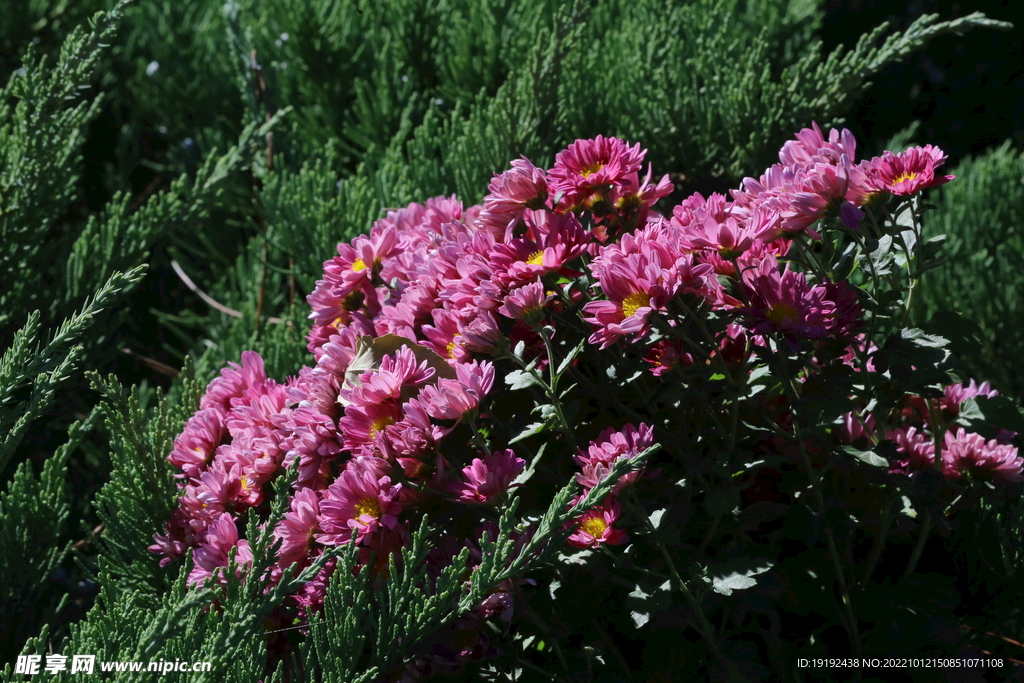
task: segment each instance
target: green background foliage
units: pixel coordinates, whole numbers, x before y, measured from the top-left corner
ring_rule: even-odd
[[[942,191],[930,230],[949,234],[950,269],[928,281],[925,310],[956,309],[979,325],[977,354],[965,354],[964,368],[1006,392],[1020,394],[1019,262],[1024,188],[1020,151],[1020,33],[1002,34],[943,5],[938,17],[921,17],[895,3],[857,15],[854,3],[791,0],[547,2],[543,0],[273,0],[113,3],[113,1],[0,2],[0,267],[0,479],[2,661],[9,662],[31,636],[36,649],[68,635],[81,649],[122,659],[232,651],[257,671],[265,654],[241,629],[272,606],[237,604],[239,624],[201,613],[199,597],[185,595],[145,549],[173,506],[174,488],[164,457],[207,380],[247,348],[261,352],[270,375],[282,380],[305,363],[306,297],[337,243],[367,230],[383,209],[454,192],[468,205],[480,200],[490,178],[522,153],[541,165],[577,136],[617,135],[645,145],[657,173],[670,173],[680,192],[723,190],[771,164],[782,142],[814,119],[823,126],[846,122],[860,135],[865,153],[921,118],[915,137],[953,151],[958,181]],[[976,126],[967,101],[986,107],[994,125]],[[305,657],[324,662],[323,642],[313,639]],[[120,377],[86,380],[85,369]]]

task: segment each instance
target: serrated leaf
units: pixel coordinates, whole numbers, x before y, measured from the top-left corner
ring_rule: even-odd
[[[635,626],[639,629],[649,622],[653,615],[671,605],[671,581],[666,581],[654,589],[647,589],[636,583],[636,588],[627,595],[627,606],[630,610],[630,614]]]
[[[513,370],[506,375],[505,380],[512,390],[518,390],[528,388],[535,385],[542,386],[541,383],[532,372],[521,370]]]
[[[548,423],[544,422],[535,422],[525,427],[523,431],[513,438],[508,441],[509,445],[513,444],[540,433],[544,431],[548,427]]]
[[[531,478],[535,471],[546,450],[548,443],[541,444],[541,445],[536,454],[520,474],[513,482],[513,485],[521,485],[526,483]]]
[[[918,328],[906,328],[901,331],[901,338],[918,346],[929,348],[943,348],[949,345],[949,340],[941,336],[929,334]]]
[[[974,409],[978,414],[980,419],[989,424],[1020,433],[1024,431],[1024,415],[1021,414],[1020,409],[1013,400],[1006,396],[999,395],[992,397],[978,396],[965,402],[961,409],[960,416],[964,416],[965,409],[968,403],[974,403]]]
[[[863,451],[852,446],[846,446],[842,448],[844,452],[861,461],[873,466],[880,467],[884,467],[888,468],[889,464],[888,460],[880,456],[871,450]]]
[[[726,596],[731,595],[734,590],[741,590],[753,587],[757,582],[753,577],[768,571],[773,566],[773,562],[765,559],[751,559],[749,560],[739,560],[731,562],[711,570],[712,586],[714,591]]]
[[[570,364],[577,356],[584,346],[586,342],[583,340],[574,347],[560,363],[556,371],[556,375],[560,375],[567,369]]]

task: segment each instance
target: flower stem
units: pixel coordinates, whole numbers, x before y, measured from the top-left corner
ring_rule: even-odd
[[[544,342],[548,358],[549,381],[545,386],[549,400],[554,409],[562,430],[574,451],[577,444],[574,431],[568,423],[562,410],[561,400],[557,390],[559,378],[555,368],[555,359],[549,335],[546,329],[540,328],[540,334]]]
[[[615,645],[604,629],[603,630],[595,618],[590,620],[595,629],[609,648],[617,662],[624,672],[627,680],[632,681],[631,671],[620,651]]]
[[[926,510],[924,514],[924,519],[922,524],[922,528],[916,542],[906,569],[903,575],[903,579],[909,577],[915,570],[930,532],[932,519],[930,510]]]
[[[825,526],[825,535],[830,557],[835,572],[846,614],[846,620],[854,656],[859,658],[861,654],[861,640],[858,627],[842,565],[831,529]],[[798,420],[794,414],[793,421],[793,427],[799,450],[801,463],[810,482],[819,510],[819,514],[824,515],[826,506],[820,486],[819,476],[811,466],[803,441]]]
[[[716,656],[721,657],[714,635],[714,629],[704,613],[699,600],[695,597],[679,574],[668,550],[663,544],[653,538],[656,530],[637,499],[634,489],[629,489],[628,495],[630,503],[635,509],[638,515],[643,521],[649,536],[660,551],[667,565],[674,582],[688,603],[693,607],[698,623],[695,627],[698,632],[705,639]]]
[[[867,585],[880,557],[885,541],[888,529],[891,522],[890,512],[893,501],[890,499],[882,509],[880,530],[870,554],[863,578],[859,585],[863,587]]]

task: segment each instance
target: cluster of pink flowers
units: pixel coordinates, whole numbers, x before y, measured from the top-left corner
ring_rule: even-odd
[[[299,471],[287,512],[273,532],[281,543],[273,581],[289,566],[307,567],[329,547],[353,543],[384,572],[388,557],[408,543],[410,519],[425,506],[442,506],[454,516],[475,517],[475,532],[461,539],[448,534],[428,561],[437,570],[465,546],[478,556],[482,506],[503,506],[526,465],[514,450],[482,447],[478,423],[491,427],[495,395],[503,385],[497,370],[521,341],[524,359],[543,370],[549,361],[543,326],[560,338],[575,332],[557,324],[557,313],[578,309],[598,352],[621,342],[639,345],[653,375],[669,382],[674,371],[718,358],[730,369],[745,367],[752,347],[772,337],[797,349],[828,340],[852,344],[862,317],[856,294],[846,283],[810,279],[787,262],[793,239],[820,237],[812,226],[835,219],[855,230],[867,204],[886,194],[907,195],[952,179],[935,173],[946,157],[930,146],[856,163],[853,135],[831,131],[827,140],[815,124],[781,148],[780,161],[757,180],[747,178],[731,196],[694,194],[663,216],[652,207],[674,190],[666,175],[653,183],[650,166],[641,179],[645,150],[613,137],[575,141],[545,171],[523,157],[493,179],[481,205],[466,208],[454,197],[441,197],[388,212],[367,234],[339,246],[307,300],[312,309],[308,347],[314,363],[283,383],[267,378],[261,357],[249,350],[214,380],[168,456],[180,479],[179,505],[152,547],[165,564],[194,548],[190,583],[200,583],[226,564],[232,551],[241,566],[252,561],[251,549],[238,532],[245,514],[265,514],[271,484],[292,466]],[[1011,482],[1021,479],[1021,460],[1010,446],[951,429],[944,432],[943,471]],[[584,494],[604,480],[617,460],[638,454],[653,444],[653,427],[642,423],[603,431],[575,458]],[[643,474],[637,471],[619,480],[600,507],[571,522],[570,545],[580,548],[626,543],[618,495]],[[891,436],[907,457],[898,466],[909,473],[935,459],[926,418]],[[681,331],[687,319],[711,314],[726,321],[699,357]],[[510,580],[487,597],[476,614],[509,620],[522,579]],[[300,617],[320,607],[334,564],[330,563],[293,598]],[[968,394],[988,391],[973,385],[950,390],[939,410],[953,413]],[[873,423],[849,419],[846,427],[852,440],[874,430]]]
[[[900,154],[885,152],[883,156],[855,163],[856,141],[848,130],[832,130],[827,139],[815,123],[812,128],[802,130],[795,139],[786,143],[779,154],[780,162],[768,169],[759,179],[744,178],[742,190],[733,192],[736,212],[742,215],[758,210],[778,214],[778,223],[767,228],[769,236],[804,233],[815,239],[821,236],[811,227],[821,219],[839,219],[848,229],[856,229],[864,215],[862,207],[870,202],[889,195],[907,196],[952,180],[954,176],[936,175],[936,171],[947,159],[940,149],[930,146],[911,148]]]
[[[887,438],[896,442],[902,458],[894,462],[892,471],[905,474],[912,474],[924,467],[936,467],[936,448],[940,445],[941,461],[938,465],[947,479],[961,479],[965,476],[998,484],[1006,484],[1024,481],[1024,459],[1018,455],[1018,449],[1010,443],[1016,434],[1000,429],[993,439],[986,439],[979,434],[969,432],[957,422],[964,402],[977,397],[993,398],[999,395],[986,381],[979,385],[972,379],[969,384],[956,383],[945,387],[942,398],[932,399],[910,396],[902,413],[902,425],[886,431]],[[935,424],[936,419],[941,422],[942,438],[938,444],[933,434],[941,427]]]
[[[652,426],[641,423],[638,428],[629,423],[620,430],[608,428],[601,432],[596,440],[591,442],[586,452],[579,452],[574,459],[582,470],[575,477],[583,490],[573,503],[580,500],[591,490],[608,477],[615,462],[621,459],[634,457],[654,444]],[[619,545],[629,541],[626,532],[614,526],[621,513],[621,506],[617,494],[644,474],[644,470],[638,470],[620,477],[600,507],[584,514],[572,523],[576,531],[567,539],[571,545],[580,548],[591,548],[602,544]]]
[[[957,383],[945,386],[942,398],[928,399],[913,395],[906,398],[899,425],[884,430],[884,438],[895,443],[899,457],[890,462],[890,473],[912,476],[924,469],[939,469],[947,479],[958,480],[966,477],[998,484],[1024,483],[1024,458],[1011,443],[1016,434],[999,428],[993,439],[986,439],[980,434],[969,432],[958,421],[963,403],[969,399],[980,397],[993,398],[999,394],[986,382],[979,384],[972,380],[967,385]],[[880,439],[874,415],[867,413],[862,419],[851,413],[845,416],[839,434],[844,441],[865,445]],[[937,445],[941,454],[939,462],[935,461]],[[942,438],[935,439],[938,432]],[[935,424],[937,418],[941,424]]]

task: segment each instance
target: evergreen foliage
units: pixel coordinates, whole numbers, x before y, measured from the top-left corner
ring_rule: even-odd
[[[923,304],[929,315],[945,310],[956,310],[978,327],[972,352],[965,354],[965,370],[973,377],[989,379],[999,390],[1024,398],[1024,371],[1019,360],[1024,354],[1024,331],[1019,323],[1024,317],[1024,304],[1020,296],[1024,283],[1019,265],[1024,248],[1024,155],[1009,142],[983,156],[966,158],[953,172],[958,180],[944,188],[936,200],[937,209],[926,226],[931,235],[945,234],[948,263],[940,274],[929,275]]]
[[[0,359],[0,432],[4,435],[0,445],[0,472],[4,469],[32,422],[45,413],[55,399],[57,392],[81,359],[84,347],[79,343],[86,335],[99,313],[111,307],[121,294],[139,281],[145,270],[144,264],[125,274],[116,271],[86,304],[82,311],[64,322],[50,341],[40,348],[40,312],[36,311],[30,315],[27,323],[16,333],[12,344]]]
[[[0,638],[5,642],[15,641],[20,623],[35,621],[53,606],[42,604],[41,595],[43,586],[53,570],[69,552],[70,542],[63,540],[70,512],[66,479],[68,457],[91,426],[88,421],[75,423],[69,431],[68,439],[46,463],[38,478],[32,472],[30,463],[24,462],[18,468],[0,499],[0,607]]]
[[[114,379],[91,374],[108,440],[110,479],[93,503],[104,530],[96,539],[100,593],[88,619],[69,628],[42,626],[23,652],[46,654],[49,638],[65,638],[61,651],[96,654],[98,660],[208,659],[215,664],[208,674],[167,675],[180,680],[285,680],[290,661],[266,672],[276,636],[262,633],[264,618],[323,565],[312,567],[265,593],[260,579],[273,561],[272,536],[250,529],[255,559],[246,582],[229,569],[222,585],[187,591],[184,572],[172,578],[147,549],[179,494],[165,457],[210,376],[248,348],[261,352],[271,376],[293,375],[305,359],[306,296],[338,242],[367,231],[384,209],[454,192],[469,204],[480,199],[492,175],[522,153],[541,165],[570,140],[602,134],[646,142],[654,165],[686,184],[728,185],[771,163],[782,140],[810,121],[839,122],[876,74],[939,35],[1006,26],[975,14],[950,23],[925,15],[902,33],[882,27],[827,55],[817,37],[823,3],[813,0],[697,0],[669,5],[659,0],[560,3],[549,0],[335,1],[201,2],[1,3],[0,48],[10,77],[0,96],[0,269],[0,338],[7,347],[0,362],[0,469],[19,463],[0,501],[0,635],[8,658],[50,613],[39,602],[47,577],[68,555],[71,539],[67,467],[95,420],[76,423],[36,477],[17,446],[54,406],[71,373],[109,358],[127,332],[128,314],[116,305],[151,264],[173,257],[215,309],[153,312],[178,339],[164,350],[189,361],[168,395],[147,409],[142,389],[127,391]],[[324,611],[308,625],[298,670],[324,672],[324,681],[367,680],[402,663],[430,633],[473,605],[496,583],[553,561],[571,490],[553,499],[535,537],[522,549],[509,540],[519,521],[510,509],[465,594],[458,563],[431,584],[421,564],[434,530],[424,524],[372,600],[368,572],[353,577],[354,549],[339,552]],[[973,362],[978,374],[1017,388],[1023,382],[1006,363],[1024,344],[1012,322],[1020,310],[1007,283],[1020,230],[995,235],[990,228],[1020,226],[1022,157],[1006,147],[963,165],[939,201],[950,253],[985,247],[944,280],[928,282],[937,298],[976,313],[988,351]],[[100,172],[105,197],[98,210],[82,209],[84,144],[101,111],[118,127],[115,161]],[[43,27],[62,43],[33,47],[29,36]],[[101,4],[111,9],[80,25]],[[215,594],[221,609],[206,609]],[[18,680],[8,666],[2,680]]]
[[[99,99],[80,99],[80,91],[88,87],[105,41],[110,40],[123,8],[119,6],[112,13],[98,16],[90,32],[79,26],[69,37],[52,68],[29,47],[22,66],[10,79],[0,93],[0,135],[4,140],[0,170],[0,235],[5,248],[0,256],[0,267],[6,273],[18,273],[18,277],[7,280],[0,294],[0,324],[19,323],[15,315],[41,306],[56,289],[44,284],[57,281],[48,267],[54,265],[53,242],[45,238],[52,225],[71,202],[82,159],[81,147],[84,140],[84,125],[99,109]]]

